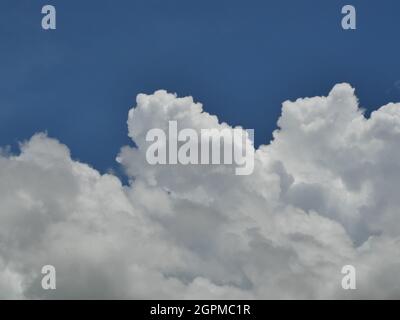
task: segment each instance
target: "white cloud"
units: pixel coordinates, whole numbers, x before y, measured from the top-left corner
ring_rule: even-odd
[[[179,126],[193,129],[230,127],[207,113],[189,97],[181,98],[160,90],[151,95],[138,94],[136,108],[129,111],[129,135],[138,147],[123,147],[118,157],[132,181],[131,186],[123,186],[117,177],[109,174],[102,175],[95,169],[71,159],[68,148],[43,134],[38,134],[23,144],[19,155],[0,152],[0,298],[314,298],[400,298],[400,281],[395,271],[400,269],[400,223],[398,190],[400,174],[400,104],[389,104],[376,111],[367,120],[359,108],[352,88],[344,83],[335,86],[327,97],[307,98],[285,103],[271,144],[259,147],[255,154],[255,169],[251,176],[236,176],[229,166],[173,165],[149,166],[145,159],[146,146],[145,135],[150,128],[165,128],[170,120],[177,120]],[[341,267],[348,263],[357,268],[357,291],[344,291],[341,287]],[[57,270],[57,288],[54,292],[41,290],[41,266],[53,264]]]

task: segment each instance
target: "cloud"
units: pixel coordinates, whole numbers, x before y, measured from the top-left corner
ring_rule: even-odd
[[[400,281],[396,274],[400,267],[400,223],[398,190],[400,175],[400,104],[389,104],[372,113],[369,119],[365,118],[351,87],[346,84],[337,84],[327,96],[285,101],[272,142],[255,150],[255,165],[253,175],[237,177],[229,166],[207,165],[149,165],[145,158],[147,143],[144,136],[151,128],[167,128],[169,120],[176,120],[181,128],[205,129],[231,127],[204,111],[201,104],[195,103],[191,97],[181,98],[162,90],[150,95],[138,94],[136,107],[129,112],[128,123],[129,135],[135,143],[135,147],[124,146],[117,158],[131,180],[127,187],[111,174],[101,174],[93,168],[72,159],[66,146],[44,134],[37,134],[22,144],[18,155],[0,152],[0,298],[190,298],[271,298],[308,299],[331,298],[400,298]],[[41,267],[47,264],[55,265],[57,272],[57,290],[44,291],[41,287]],[[357,290],[344,291],[341,287],[342,265],[353,264],[357,271]]]

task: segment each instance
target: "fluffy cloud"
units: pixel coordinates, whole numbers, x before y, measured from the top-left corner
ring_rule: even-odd
[[[88,165],[72,160],[67,147],[43,134],[37,134],[21,145],[20,155],[0,152],[0,298],[291,298],[400,298],[400,278],[396,275],[400,267],[400,223],[398,190],[400,174],[400,104],[389,104],[372,113],[369,119],[365,118],[351,87],[344,83],[334,87],[327,97],[316,97],[284,102],[280,119],[272,142],[255,150],[255,166],[253,174],[246,176],[235,176],[230,167],[214,165],[149,165],[145,158],[147,143],[144,136],[151,128],[167,128],[169,120],[176,120],[180,128],[231,128],[208,113],[190,97],[181,98],[160,90],[151,95],[138,94],[136,107],[130,111],[128,120],[129,134],[136,146],[122,148],[117,158],[130,178],[130,184],[126,187],[113,175],[100,173]],[[57,272],[57,290],[44,291],[41,287],[41,267],[47,264],[55,265]],[[344,291],[341,287],[341,267],[347,264],[355,265],[357,272],[357,290]]]

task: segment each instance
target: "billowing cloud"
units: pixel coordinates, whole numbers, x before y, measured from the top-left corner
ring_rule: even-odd
[[[112,174],[102,174],[89,166],[72,159],[67,147],[43,134],[37,134],[21,145],[20,154],[0,153],[0,298],[291,298],[400,298],[400,278],[396,275],[400,267],[400,198],[398,194],[400,171],[400,104],[389,104],[372,113],[369,119],[364,116],[351,87],[345,83],[334,87],[327,97],[316,97],[284,102],[280,119],[272,142],[255,150],[255,171],[249,176],[236,176],[229,166],[211,165],[149,165],[145,157],[147,146],[145,135],[151,128],[167,128],[169,120],[176,120],[180,128],[191,128],[199,131],[206,128],[231,128],[208,113],[190,97],[180,98],[165,91],[158,91],[151,95],[138,94],[136,107],[130,111],[128,120],[129,134],[136,147],[123,147],[117,158],[130,178],[130,184],[125,186]],[[45,291],[41,287],[41,267],[48,264],[54,265],[57,271],[57,289]],[[341,286],[341,268],[349,263],[357,269],[357,290],[343,290]]]

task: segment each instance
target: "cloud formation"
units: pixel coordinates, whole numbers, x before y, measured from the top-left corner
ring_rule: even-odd
[[[21,153],[15,155],[0,151],[0,298],[176,298],[180,299],[199,298],[313,299],[324,298],[400,298],[400,222],[398,190],[400,175],[400,104],[389,104],[372,113],[369,119],[365,118],[352,88],[347,84],[337,84],[327,96],[285,101],[272,142],[255,150],[255,165],[253,175],[237,177],[229,166],[214,165],[167,165],[151,166],[146,161],[146,132],[153,128],[166,128],[169,120],[176,120],[181,128],[205,129],[231,127],[204,111],[201,104],[195,103],[191,97],[179,98],[162,90],[150,95],[138,94],[136,107],[129,112],[128,122],[129,134],[136,146],[122,148],[117,160],[125,169],[130,179],[130,186],[123,186],[119,179],[111,174],[101,174],[93,168],[72,159],[66,146],[40,132],[21,145]],[[40,286],[42,265],[53,264],[57,271],[57,290],[44,291]],[[341,286],[341,267],[348,264],[355,265],[357,272],[357,290],[344,291]]]

